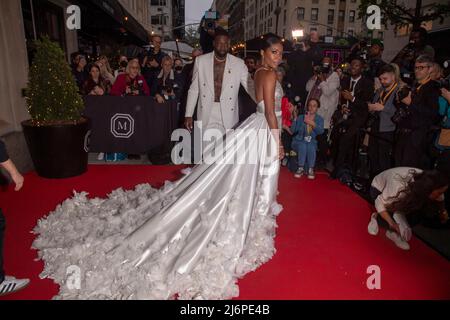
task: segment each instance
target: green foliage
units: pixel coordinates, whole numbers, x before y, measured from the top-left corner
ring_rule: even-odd
[[[35,41],[36,50],[36,54],[29,72],[29,77],[28,86],[26,90],[26,100],[29,112],[34,122],[40,124],[64,121],[75,121],[80,120],[84,104],[82,99],[78,92],[78,87],[73,76],[69,65],[65,59],[64,53],[57,43],[52,42],[48,37],[43,37],[42,40]]]
[[[422,8],[422,0],[416,0],[416,4],[414,8],[409,8],[402,4],[397,4],[398,0],[361,0],[361,3],[359,7],[359,18],[366,16],[367,7],[371,5],[377,5],[380,7],[383,19],[383,23],[386,27],[390,23],[391,25],[400,26],[405,26],[411,24],[415,27],[419,26],[424,22],[438,20],[442,22],[444,18],[450,16],[450,2],[442,3],[444,1],[437,1],[429,6],[427,6],[427,10],[422,14],[419,10],[416,10],[417,7]]]

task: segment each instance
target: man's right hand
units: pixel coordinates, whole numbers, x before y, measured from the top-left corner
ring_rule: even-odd
[[[193,118],[191,117],[186,117],[185,120],[185,125],[186,129],[190,131],[191,133],[193,129]]]

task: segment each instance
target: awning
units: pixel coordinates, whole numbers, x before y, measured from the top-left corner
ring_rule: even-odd
[[[116,0],[97,0],[93,1],[89,0],[75,0],[74,3],[81,3],[87,6],[94,5],[101,10],[106,13],[116,21],[121,28],[125,31],[130,33],[144,44],[149,44],[149,35],[145,28]]]

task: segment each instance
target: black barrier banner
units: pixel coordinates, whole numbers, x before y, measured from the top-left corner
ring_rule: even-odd
[[[173,101],[160,104],[149,97],[127,97],[97,96],[87,96],[85,99],[85,107],[84,116],[90,119],[91,127],[91,134],[89,144],[89,152],[103,152],[137,154],[143,154],[151,150],[170,143],[172,133],[177,127],[178,115],[177,102]]]

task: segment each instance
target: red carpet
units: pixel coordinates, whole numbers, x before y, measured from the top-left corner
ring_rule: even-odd
[[[415,237],[411,242],[411,250],[407,252],[397,249],[383,234],[373,238],[366,231],[371,209],[367,203],[338,182],[329,180],[325,175],[319,175],[316,181],[297,180],[283,168],[280,180],[280,192],[279,201],[285,209],[278,218],[279,227],[276,240],[277,254],[271,261],[240,281],[241,299],[446,299],[450,299],[450,263]],[[36,252],[30,249],[34,236],[30,233],[39,218],[43,217],[65,199],[71,196],[72,190],[89,192],[92,197],[103,197],[112,190],[121,187],[129,189],[140,183],[150,183],[154,186],[159,186],[166,180],[173,180],[180,176],[177,167],[125,166],[91,166],[88,173],[81,177],[59,181],[42,179],[33,173],[27,175],[24,189],[18,193],[13,192],[12,186],[0,193],[0,205],[7,219],[6,243],[5,247],[6,271],[14,276],[31,278],[31,286],[20,292],[2,299],[49,299],[57,293],[58,287],[50,280],[41,280],[37,277],[43,268],[42,261],[36,262]],[[367,268],[372,265],[381,267],[381,290],[370,291],[366,286]]]

